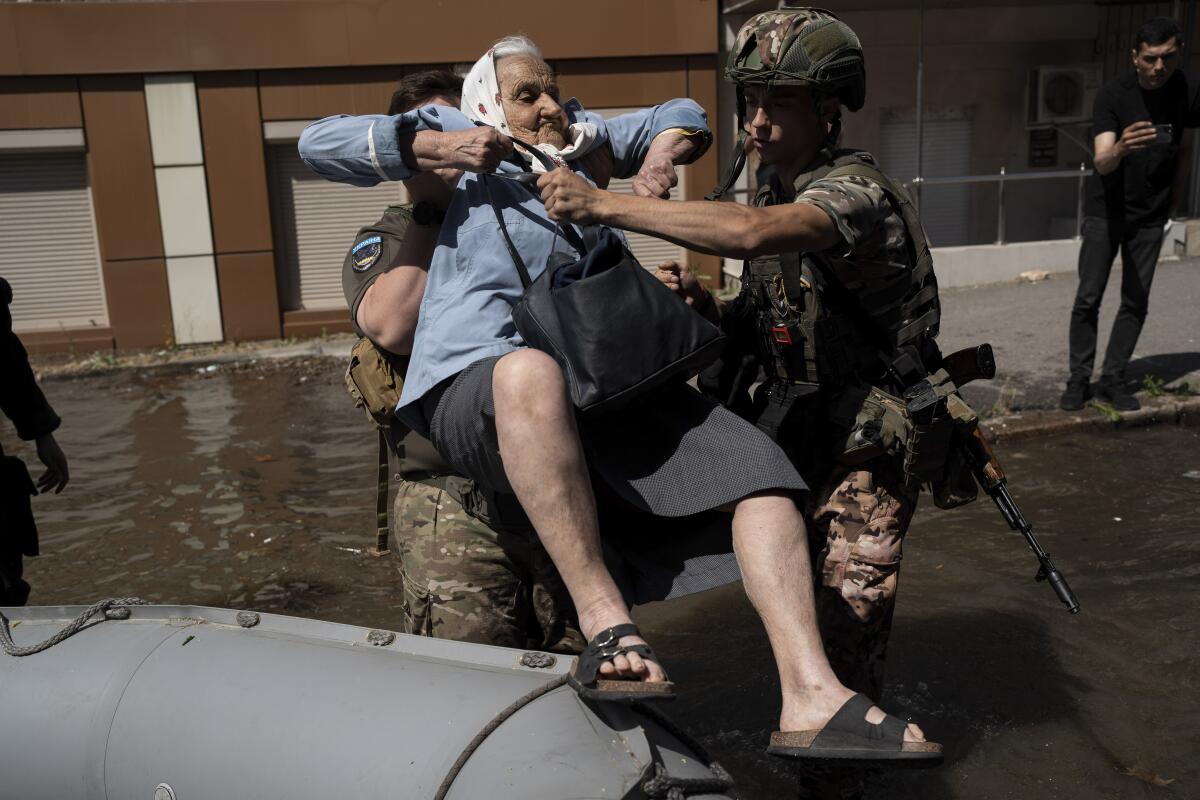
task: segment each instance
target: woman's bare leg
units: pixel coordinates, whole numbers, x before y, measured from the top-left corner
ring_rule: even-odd
[[[819,730],[854,693],[840,683],[826,658],[816,623],[812,584],[812,571],[802,516],[789,496],[781,493],[763,493],[742,499],[735,505],[733,525],[734,547],[742,573],[746,592],[766,628],[779,671],[783,698],[779,731]],[[908,725],[905,740],[922,741],[924,736],[916,725]],[[873,723],[883,720],[884,712],[873,707],[866,719]]]
[[[559,365],[543,352],[522,348],[499,359],[493,371],[493,392],[499,448],[507,477],[546,550],[559,571],[576,607],[582,633],[589,640],[606,627],[631,622],[628,609],[603,560],[593,494],[575,422],[574,412]],[[654,681],[666,679],[661,666],[632,653],[618,656],[600,667],[604,677],[633,677]],[[622,646],[645,642],[639,637],[621,637]]]

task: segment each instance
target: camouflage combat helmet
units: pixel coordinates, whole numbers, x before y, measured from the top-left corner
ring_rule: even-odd
[[[831,12],[819,8],[791,7],[757,14],[743,25],[731,50],[725,77],[740,85],[755,84],[771,86],[807,85],[836,96],[851,112],[861,109],[865,101],[865,66],[860,42],[854,31]]]

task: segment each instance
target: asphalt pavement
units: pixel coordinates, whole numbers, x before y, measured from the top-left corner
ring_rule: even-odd
[[[975,343],[990,342],[994,349],[997,363],[997,379],[968,386],[964,392],[979,411],[995,414],[1056,408],[1067,374],[1068,324],[1078,280],[1071,273],[1059,273],[1037,283],[1022,282],[947,289],[942,292],[943,319],[939,341],[946,354]],[[1200,258],[1161,261],[1152,287],[1149,313],[1126,377],[1141,387],[1148,375],[1171,387],[1187,382],[1192,391],[1200,391]],[[1119,305],[1120,266],[1118,258],[1101,306],[1096,374],[1092,378],[1097,381],[1110,330]]]

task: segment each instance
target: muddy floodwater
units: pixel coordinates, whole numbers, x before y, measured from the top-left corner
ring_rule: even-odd
[[[888,708],[919,721],[931,737],[947,744],[947,763],[938,770],[869,775],[868,798],[1196,798],[1200,796],[1200,462],[1198,429],[1160,427],[1001,445],[1015,496],[1081,600],[1082,614],[1069,616],[1046,585],[1032,582],[1036,562],[986,499],[950,513],[924,507],[909,534],[889,665]],[[375,435],[340,385],[340,365],[330,361],[116,374],[49,382],[45,391],[66,422],[58,437],[71,462],[71,484],[61,496],[35,498],[44,555],[27,563],[33,604],[73,604],[132,594],[156,602],[248,608],[397,630],[399,589],[395,562],[366,554],[373,537]],[[636,612],[682,692],[672,711],[738,779],[742,798],[797,798],[794,767],[762,755],[777,704],[774,671],[764,636],[737,585]],[[3,445],[34,465],[34,454],[6,428]]]

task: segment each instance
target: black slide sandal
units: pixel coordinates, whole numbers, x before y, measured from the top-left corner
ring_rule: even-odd
[[[874,724],[866,721],[865,714],[875,703],[863,694],[856,694],[846,702],[822,729],[813,731],[783,732],[777,731],[772,734],[767,750],[768,754],[792,758],[852,760],[861,762],[900,761],[911,762],[910,766],[935,766],[943,761],[942,745],[932,742],[906,742],[903,738],[908,723],[888,714],[881,723]]]

